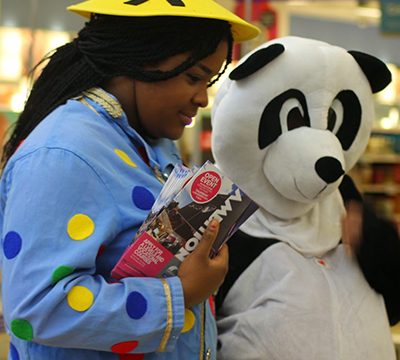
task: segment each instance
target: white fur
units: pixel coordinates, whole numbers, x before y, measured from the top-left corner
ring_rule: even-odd
[[[275,43],[283,44],[285,49],[283,53],[253,74],[241,80],[226,80],[218,91],[212,113],[212,147],[216,162],[223,172],[259,204],[260,208],[240,229],[251,236],[279,239],[281,243],[268,248],[239,278],[227,295],[218,322],[222,347],[219,355],[221,359],[316,360],[391,360],[395,358],[383,299],[370,288],[361,273],[356,262],[345,254],[341,245],[341,220],[345,212],[343,202],[338,189],[343,176],[332,182],[326,182],[315,171],[318,159],[329,157],[336,159],[346,173],[353,167],[363,153],[368,142],[374,117],[373,98],[368,80],[355,60],[346,50],[323,42],[295,37],[285,37],[262,45],[251,53]],[[296,100],[289,100],[280,111],[279,118],[282,132],[276,140],[262,150],[257,144],[260,119],[266,105],[274,98],[289,89],[295,89],[304,93],[309,111],[310,125],[288,130],[286,117],[290,109],[296,105]],[[352,90],[357,96],[362,107],[361,126],[349,149],[344,150],[335,134],[340,122],[331,131],[327,130],[327,115],[330,107],[334,107],[339,115],[341,110],[334,98],[342,90]],[[327,268],[318,264],[320,259],[327,261]],[[239,62],[245,62],[250,54]]]

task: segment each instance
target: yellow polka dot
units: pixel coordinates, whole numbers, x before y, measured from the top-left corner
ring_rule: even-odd
[[[94,300],[94,296],[92,292],[87,288],[82,286],[74,286],[68,294],[67,299],[69,306],[73,309],[80,312],[86,311],[88,309],[92,306]]]
[[[136,168],[137,166],[125,152],[119,149],[115,149],[114,151],[124,162],[130,166],[131,166]]]
[[[69,220],[67,230],[69,236],[74,240],[83,240],[87,238],[93,234],[95,227],[93,220],[89,216],[82,214],[76,214]]]
[[[182,331],[182,333],[185,333],[191,330],[193,327],[195,323],[195,317],[194,313],[190,310],[189,309],[185,309],[185,322]]]

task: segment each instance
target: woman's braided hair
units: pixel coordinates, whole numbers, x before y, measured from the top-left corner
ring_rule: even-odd
[[[227,40],[229,50],[224,68],[210,85],[217,81],[231,61],[233,42],[229,23],[220,20],[199,18],[161,16],[153,17],[126,17],[102,15],[94,15],[72,42],[60,47],[42,61],[38,66],[45,61],[49,61],[34,84],[24,108],[17,121],[9,139],[4,147],[2,161],[3,167],[19,145],[30,133],[52,110],[91,87],[99,85],[116,76],[129,76],[140,81],[153,82],[169,79],[183,72],[200,60],[213,53],[222,40]],[[144,70],[145,66],[155,64],[172,56],[186,52],[190,54],[189,58],[174,69],[166,72]]]

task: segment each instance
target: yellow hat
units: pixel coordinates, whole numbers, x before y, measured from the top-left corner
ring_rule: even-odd
[[[258,28],[240,18],[212,0],[88,0],[77,4],[69,6],[68,10],[89,18],[92,13],[119,16],[179,16],[205,18],[224,20],[230,23],[234,40],[238,42],[251,39],[257,36],[260,32]]]

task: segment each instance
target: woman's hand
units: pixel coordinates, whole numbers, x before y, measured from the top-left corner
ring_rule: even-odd
[[[212,220],[205,231],[201,240],[196,248],[182,263],[178,271],[178,276],[181,280],[184,294],[185,307],[190,307],[204,301],[219,288],[224,279],[228,269],[228,248],[226,243],[213,258],[210,258],[211,249],[219,230],[219,222],[216,220]]]

